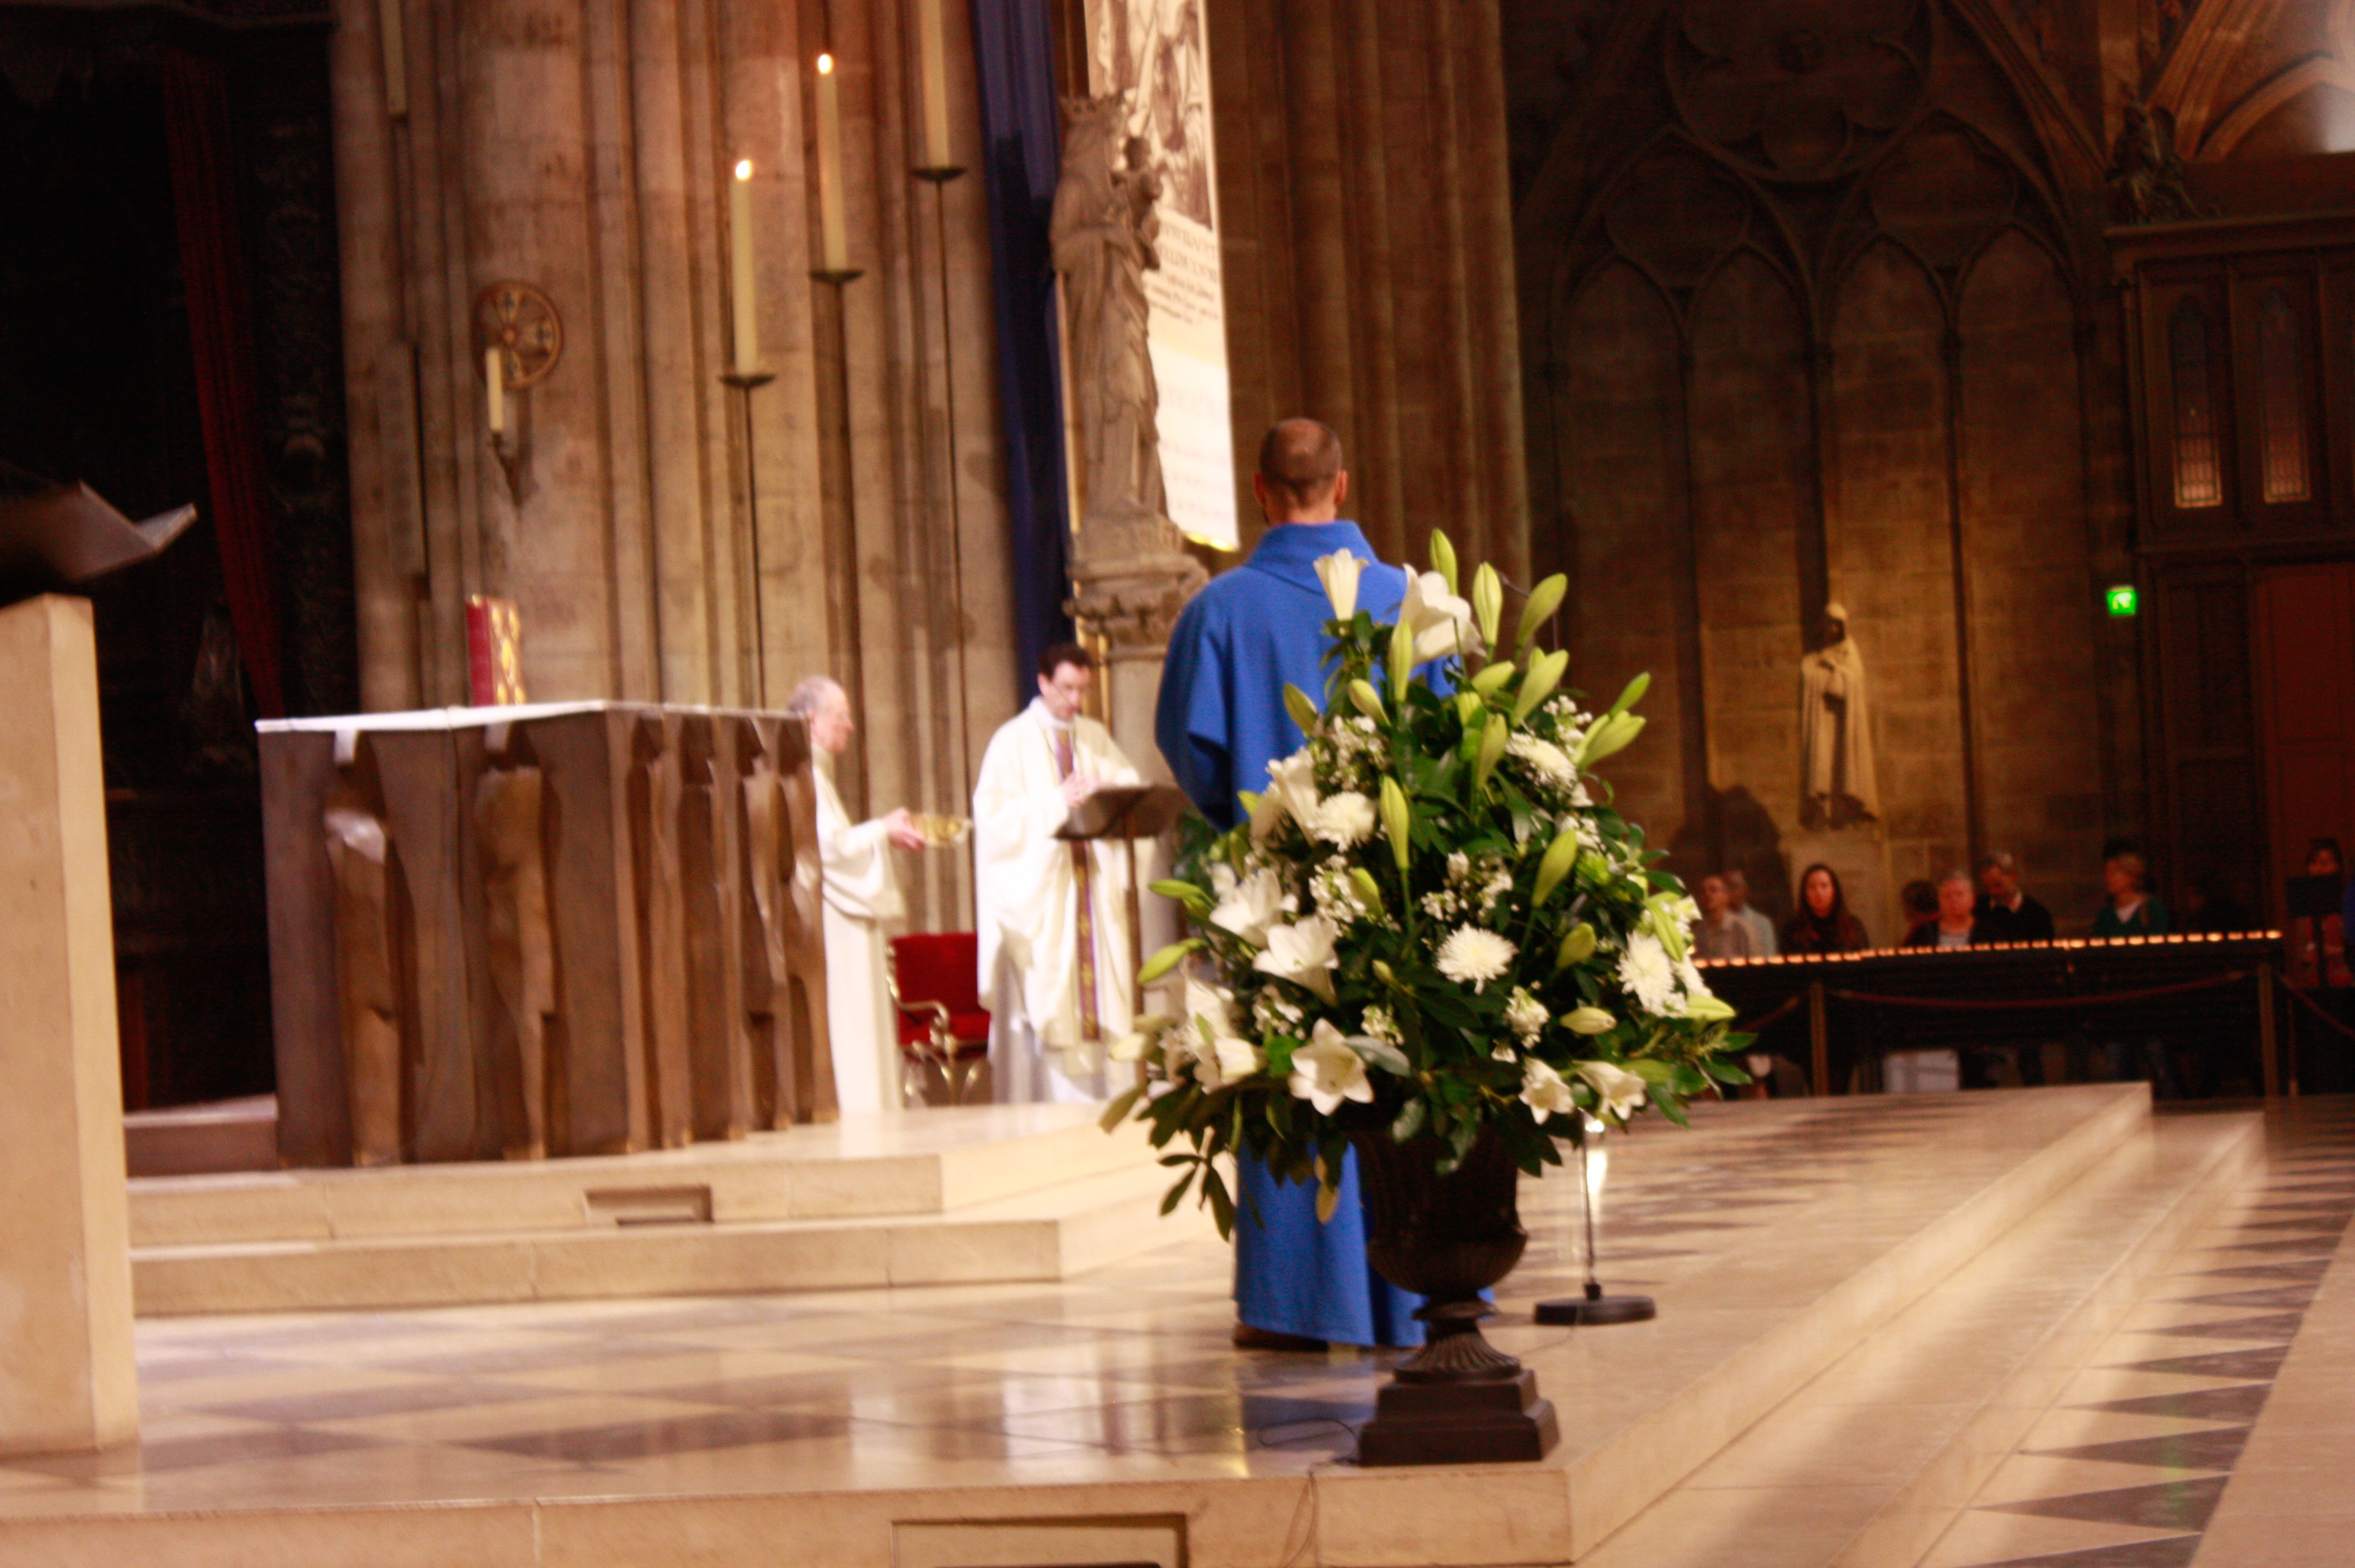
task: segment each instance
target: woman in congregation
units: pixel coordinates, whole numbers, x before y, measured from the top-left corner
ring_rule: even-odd
[[[1799,904],[1782,927],[1780,947],[1785,955],[1862,951],[1870,945],[1869,937],[1859,920],[1848,909],[1838,877],[1828,865],[1817,863],[1808,866],[1801,877]]]
[[[2111,855],[2104,864],[2104,881],[2109,899],[2094,918],[2094,935],[2104,938],[2160,934],[2171,930],[2170,917],[2165,902],[2146,891],[2147,864],[2139,854],[2129,851]]]

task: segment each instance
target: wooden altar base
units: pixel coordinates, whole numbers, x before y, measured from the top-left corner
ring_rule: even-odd
[[[2140,1084],[1707,1105],[1688,1134],[1654,1123],[1614,1142],[1602,1212],[1604,1282],[1657,1297],[1657,1320],[1601,1329],[1534,1327],[1533,1302],[1576,1288],[1575,1190],[1562,1179],[1523,1186],[1532,1243],[1488,1337],[1525,1360],[1561,1414],[1563,1440],[1541,1464],[1361,1471],[1345,1460],[1385,1378],[1384,1358],[1340,1349],[1320,1357],[1231,1350],[1226,1248],[1196,1227],[1135,1222],[1150,1249],[1057,1280],[164,1319],[140,1325],[144,1445],[135,1451],[0,1464],[0,1563],[340,1564],[566,1568],[644,1563],[870,1568],[1060,1563],[1508,1564],[1582,1562],[1762,1421],[1843,1377],[1936,1386],[1946,1406],[1986,1407],[1954,1445],[1900,1445],[1867,1422],[1848,1462],[1872,1468],[1871,1508],[1807,1562],[1918,1562],[1902,1463],[1942,1475],[2000,1456],[2005,1420],[2051,1402],[2058,1368],[2093,1355],[2152,1264],[2244,1181],[2263,1153],[2255,1114],[2152,1119]],[[1967,1359],[1903,1337],[1964,1285],[1999,1304],[1998,1331],[1974,1328]],[[1881,1507],[1889,1556],[1841,1555],[1871,1529]],[[1649,1563],[1770,1561],[1718,1556],[1637,1555]],[[639,1283],[649,1296],[684,1288],[653,1269]],[[409,1173],[351,1173],[348,1182],[396,1185]],[[1801,1491],[1760,1517],[1806,1513]],[[1872,1371],[1896,1348],[1919,1359]]]

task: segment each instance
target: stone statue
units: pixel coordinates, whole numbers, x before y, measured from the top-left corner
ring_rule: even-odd
[[[2184,163],[2175,145],[2173,118],[2164,108],[2150,110],[2129,96],[2123,101],[2121,128],[2105,178],[2113,192],[2115,215],[2121,223],[2142,224],[2190,219],[2201,214],[2188,187]]]
[[[1838,602],[1826,604],[1818,645],[1802,660],[1802,816],[1808,827],[1836,828],[1879,817],[1878,793],[1865,669],[1859,651],[1846,634],[1847,612]]]
[[[1142,140],[1120,141],[1127,95],[1115,93],[1092,99],[1067,99],[1062,166],[1050,220],[1053,264],[1063,279],[1071,363],[1084,467],[1083,530],[1102,524],[1150,527],[1166,516],[1166,497],[1158,451],[1156,383],[1149,352],[1144,273],[1160,266],[1157,250],[1159,179]]]

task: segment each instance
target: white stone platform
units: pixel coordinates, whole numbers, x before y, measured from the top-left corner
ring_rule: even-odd
[[[1361,1472],[1347,1457],[1385,1371],[1383,1359],[1338,1349],[1326,1358],[1231,1351],[1224,1248],[1197,1229],[1137,1222],[1131,1256],[1056,1283],[843,1290],[657,1302],[620,1300],[146,1322],[142,1328],[144,1449],[0,1467],[0,1564],[467,1564],[529,1568],[647,1563],[837,1568],[1103,1561],[1387,1567],[1607,1562],[1613,1536],[1757,1427],[1881,1357],[1925,1355],[1897,1371],[1987,1389],[1995,1417],[1961,1411],[1945,1443],[1916,1444],[1923,1468],[1957,1465],[2036,1396],[2043,1360],[2092,1328],[2155,1247],[2227,1188],[2256,1147],[2254,1115],[2154,1125],[2139,1084],[1706,1106],[1689,1134],[1655,1124],[1615,1142],[1604,1207],[1604,1281],[1657,1296],[1654,1322],[1565,1330],[1531,1325],[1531,1301],[1576,1289],[1571,1181],[1524,1184],[1530,1254],[1503,1289],[1492,1339],[1527,1360],[1562,1414],[1563,1444],[1540,1465]],[[2011,1291],[2013,1338],[1975,1360],[1921,1338],[1922,1313],[1963,1288]],[[1891,1562],[1922,1533],[1898,1518],[1911,1494],[1893,1481],[1874,1496],[1894,1510],[1875,1537],[1870,1509],[1839,1541],[1885,1541]],[[1859,1454],[1891,1447],[1864,1423]]]
[[[941,1107],[624,1157],[133,1179],[130,1200],[135,1303],[140,1316],[446,1305],[713,1292],[750,1292],[1060,1279],[1176,1238],[1187,1220],[1156,1220],[1167,1178],[1137,1129],[1107,1136],[1090,1106]]]

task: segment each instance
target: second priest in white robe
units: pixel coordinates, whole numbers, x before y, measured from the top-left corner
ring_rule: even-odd
[[[1086,667],[1065,663],[1055,671],[1067,688],[1059,694],[1042,676],[1040,697],[995,733],[984,756],[973,802],[979,984],[992,1013],[990,1059],[996,1098],[1003,1103],[1097,1100],[1106,1095],[1104,1045],[1130,1029],[1133,967],[1127,914],[1129,865],[1124,844],[1115,838],[1078,844],[1053,837],[1071,813],[1065,779],[1075,773],[1098,784],[1137,784],[1138,773],[1101,723],[1076,712],[1059,718],[1055,707],[1077,708],[1067,693]]]

